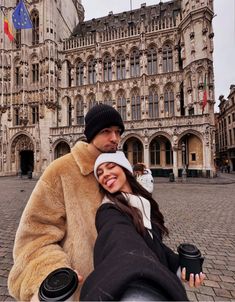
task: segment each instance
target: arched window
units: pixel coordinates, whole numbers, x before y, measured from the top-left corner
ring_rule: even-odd
[[[173,116],[174,114],[174,94],[172,90],[171,89],[167,89],[164,94],[164,106],[165,114],[166,112],[168,116]]]
[[[81,96],[79,96],[76,104],[76,113],[77,125],[81,125],[80,126],[84,125],[84,104],[83,100]]]
[[[172,72],[173,70],[173,66],[172,53],[172,49],[169,45],[165,45],[163,48],[163,72]]]
[[[131,101],[131,112],[132,120],[140,120],[141,118],[141,105],[139,91],[138,89],[137,89],[132,92]]]
[[[88,97],[88,110],[89,110],[97,104],[95,94],[91,93]]]
[[[126,101],[125,96],[123,91],[118,93],[117,102],[117,110],[120,114],[123,120],[126,120]]]
[[[104,81],[111,81],[112,79],[112,60],[110,55],[108,54],[104,57],[103,64],[103,75]]]
[[[139,51],[136,49],[131,52],[130,61],[130,73],[131,77],[135,77],[139,76],[140,72],[140,58]]]
[[[113,105],[112,102],[113,104],[112,100],[112,96],[110,92],[108,91],[107,90],[104,94],[103,98],[103,102],[104,104],[112,106]]]
[[[34,10],[31,15],[31,20],[33,25],[32,32],[32,45],[36,45],[39,44],[39,15],[38,11]]]
[[[68,97],[67,104],[67,126],[71,126],[72,124],[72,106],[71,101]]]
[[[14,73],[14,82],[15,86],[19,86],[18,87],[22,84],[22,75],[20,73],[21,66],[19,61],[18,60],[15,64]]]
[[[88,63],[88,83],[91,84],[95,84],[96,80],[96,64],[94,58],[92,58]]]
[[[158,118],[159,116],[159,101],[158,97],[157,88],[155,87],[151,87],[149,91],[149,117],[152,118]]]
[[[15,35],[15,39],[16,47],[17,49],[21,47],[21,30],[19,29],[17,29]]]
[[[67,81],[68,87],[71,87],[72,83],[72,78],[71,73],[72,67],[70,62],[69,61],[65,61],[67,62]]]
[[[116,61],[116,68],[117,68],[116,70],[117,80],[122,80],[126,78],[126,73],[125,58],[125,54],[123,52],[119,52],[121,53],[118,53]]]
[[[147,57],[148,65],[148,74],[151,75],[156,74],[157,72],[157,54],[156,50],[153,46],[148,49]]]
[[[37,57],[35,55],[32,61],[32,72],[31,77],[32,83],[38,83],[39,81],[39,61]]]
[[[159,142],[155,139],[155,140],[151,142],[150,147],[150,161],[151,165],[160,165],[160,146]]]
[[[136,140],[133,143],[133,163],[135,164],[139,162],[142,162],[142,146],[141,142],[140,142]]]
[[[76,66],[76,82],[77,86],[79,86],[83,85],[84,73],[84,63],[82,61],[78,61],[77,65]]]
[[[171,144],[168,140],[165,144],[165,152],[166,164],[168,165],[172,165],[173,163],[173,152],[171,146]]]

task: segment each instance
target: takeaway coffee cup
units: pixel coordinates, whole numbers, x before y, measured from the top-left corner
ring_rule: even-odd
[[[202,266],[204,259],[205,258],[201,257],[201,253],[199,249],[194,245],[186,243],[184,243],[179,245],[177,250],[179,254],[180,264],[181,269],[185,267],[186,269],[186,280],[189,280],[190,273],[198,274],[203,271],[202,270]]]
[[[39,289],[39,300],[42,301],[64,301],[68,300],[70,301],[72,300],[72,296],[76,289],[78,285],[78,278],[76,272],[69,268],[59,268],[49,274],[44,280],[41,285]]]

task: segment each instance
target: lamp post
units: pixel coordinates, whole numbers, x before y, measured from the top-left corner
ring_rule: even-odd
[[[185,157],[185,153],[186,147],[185,149],[185,144],[186,143],[182,142],[182,152],[183,164],[182,177],[182,181],[185,182],[186,182],[187,175],[186,168]]]

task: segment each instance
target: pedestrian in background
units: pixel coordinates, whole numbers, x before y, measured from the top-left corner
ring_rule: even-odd
[[[151,170],[146,168],[146,165],[142,163],[138,163],[133,166],[133,168],[134,174],[137,180],[147,191],[151,193],[153,192],[154,182],[154,181]]]

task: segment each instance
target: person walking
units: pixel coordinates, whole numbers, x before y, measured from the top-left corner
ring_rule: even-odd
[[[95,162],[94,173],[100,185],[100,189],[104,196],[102,203],[96,214],[96,228],[98,234],[94,249],[94,270],[85,281],[81,290],[80,301],[183,301],[188,300],[185,289],[180,279],[186,282],[186,271],[184,267],[180,272],[179,261],[179,256],[163,243],[163,237],[169,234],[164,222],[164,217],[159,208],[158,204],[153,198],[151,194],[140,185],[133,175],[132,167],[122,151],[118,151],[114,154],[102,153]],[[198,275],[190,274],[189,285],[196,288],[201,285],[205,277],[202,272]]]
[[[151,170],[146,168],[145,164],[141,163],[136,163],[133,168],[134,174],[137,180],[148,192],[152,193],[153,191],[154,185],[154,181]]]
[[[84,133],[88,143],[80,141],[75,144],[70,153],[52,162],[44,172],[37,183],[23,212],[15,238],[13,254],[14,264],[9,274],[8,283],[9,292],[15,299],[23,301],[38,301],[37,295],[40,285],[47,275],[58,268],[65,267],[71,268],[77,271],[80,280],[85,279],[93,269],[93,249],[96,238],[95,215],[102,199],[102,194],[99,190],[98,184],[93,172],[95,160],[101,152],[116,152],[121,136],[124,131],[124,125],[120,114],[111,106],[100,104],[90,109],[85,117],[85,129]],[[79,300],[80,285],[75,294],[75,299]]]

